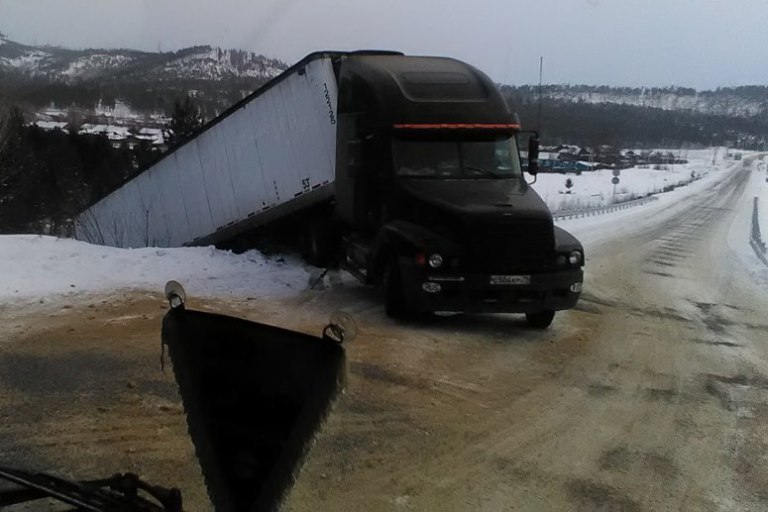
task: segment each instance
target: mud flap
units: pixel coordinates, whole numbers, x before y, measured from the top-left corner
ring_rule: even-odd
[[[275,510],[294,481],[315,434],[329,413],[333,400],[344,386],[345,353],[339,338],[340,330],[333,326],[327,327],[322,338],[222,315],[188,310],[180,300],[163,318],[162,341],[167,345],[187,417],[188,427],[214,507],[218,512]]]

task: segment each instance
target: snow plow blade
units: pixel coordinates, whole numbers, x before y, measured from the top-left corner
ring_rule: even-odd
[[[166,288],[172,307],[162,321],[162,343],[168,346],[173,369],[183,402],[189,430],[213,505],[219,512],[275,510],[294,481],[312,440],[329,413],[334,399],[344,386],[345,353],[342,344],[344,331],[332,324],[325,328],[322,338],[223,315],[188,310],[183,306],[184,295],[169,293]]]

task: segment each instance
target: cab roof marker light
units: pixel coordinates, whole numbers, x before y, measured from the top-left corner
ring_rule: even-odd
[[[405,123],[406,124],[397,123],[393,125],[395,129],[478,129],[520,129],[521,125],[513,123],[438,123],[434,124],[426,123],[417,124]]]

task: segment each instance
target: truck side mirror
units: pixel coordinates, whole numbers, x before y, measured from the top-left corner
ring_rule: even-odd
[[[537,175],[539,171],[539,138],[535,135],[529,136],[528,145],[528,165],[527,172],[533,176]]]

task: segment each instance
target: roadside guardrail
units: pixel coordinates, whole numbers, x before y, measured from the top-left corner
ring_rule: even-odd
[[[658,197],[654,196],[648,196],[642,198],[613,204],[601,207],[583,209],[565,210],[554,212],[552,215],[554,220],[563,219],[569,219],[585,217],[603,214],[626,209],[645,204],[649,202],[658,200]]]
[[[758,257],[764,263],[768,266],[768,253],[765,242],[763,242],[759,224],[758,205],[758,197],[754,197],[753,210],[750,233],[750,244]]]

